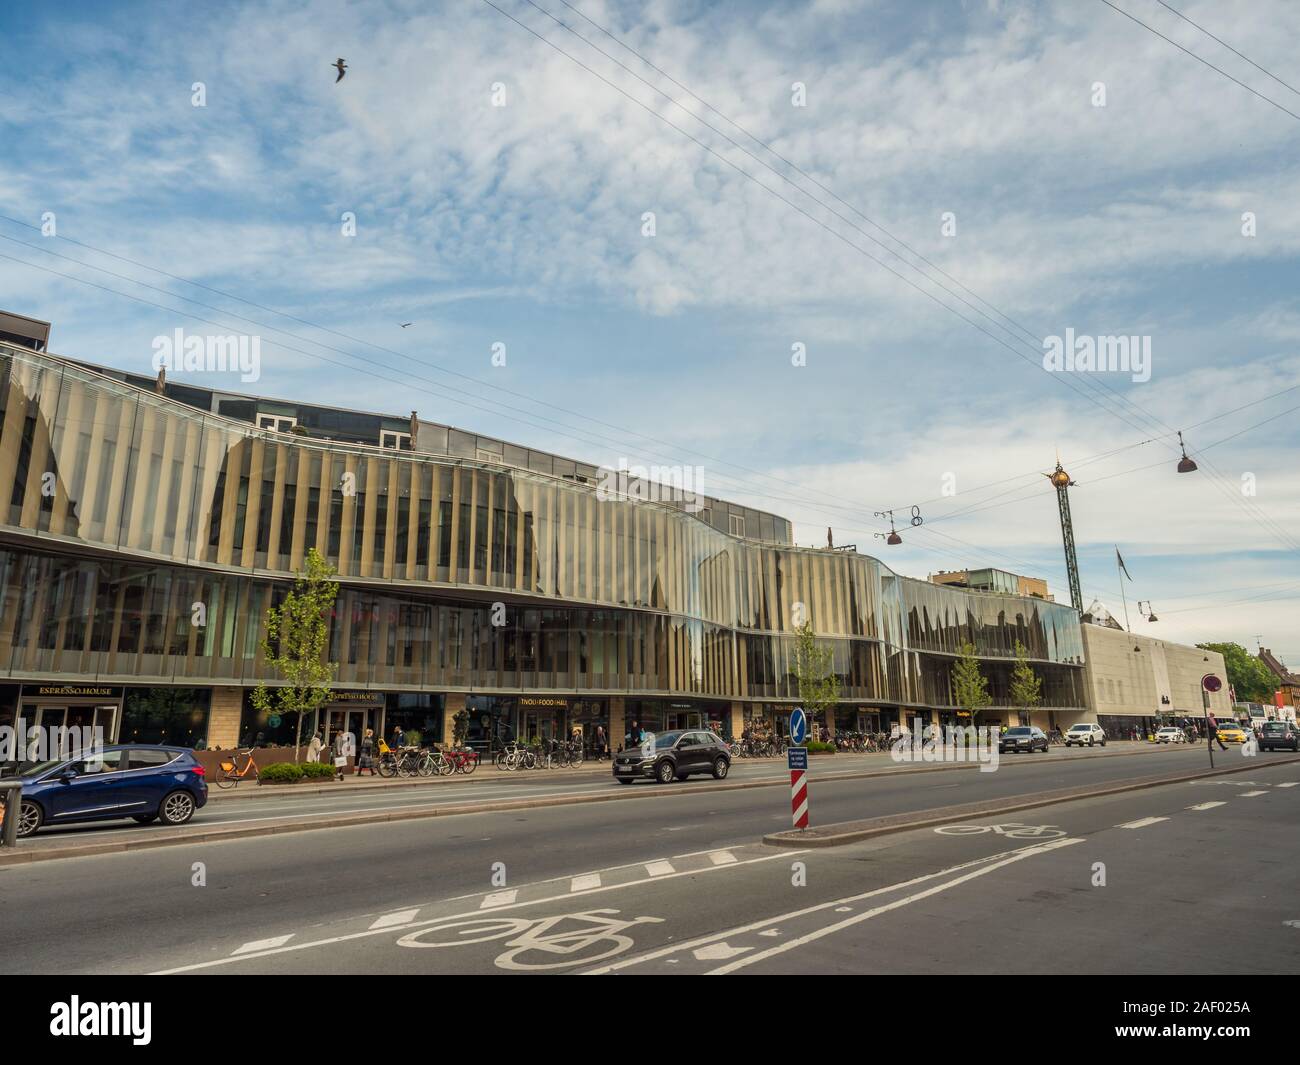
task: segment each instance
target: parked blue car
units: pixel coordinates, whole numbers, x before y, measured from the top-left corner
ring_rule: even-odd
[[[129,818],[143,824],[158,820],[170,826],[184,825],[207,800],[206,772],[188,748],[142,745],[117,745],[103,748],[92,758],[58,759],[31,765],[19,774],[23,784],[18,835],[25,838],[44,826]]]

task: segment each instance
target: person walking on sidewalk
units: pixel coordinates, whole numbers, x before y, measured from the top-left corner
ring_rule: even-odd
[[[322,739],[319,731],[313,733],[307,749],[307,760],[310,762],[319,762],[321,759],[321,753],[323,746]]]
[[[608,753],[606,735],[603,726],[598,724],[595,731],[595,737],[594,741],[596,760],[603,760]]]
[[[366,729],[359,747],[356,768],[356,776],[360,776],[364,770],[369,769],[371,776],[375,776],[374,760],[375,742],[373,729]]]
[[[1218,727],[1216,719],[1212,712],[1207,712],[1207,726],[1210,743],[1217,742],[1223,751],[1228,749],[1218,734]]]

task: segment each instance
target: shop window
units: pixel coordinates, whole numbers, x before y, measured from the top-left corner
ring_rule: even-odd
[[[210,690],[205,688],[151,689],[126,689],[119,738],[120,743],[135,743],[160,744],[201,749],[206,747],[210,704]]]

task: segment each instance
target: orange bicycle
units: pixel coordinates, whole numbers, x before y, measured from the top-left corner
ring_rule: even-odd
[[[219,763],[221,773],[216,782],[218,787],[225,789],[237,787],[240,781],[251,775],[260,786],[260,777],[251,749],[238,752],[230,761],[224,760]],[[244,764],[239,767],[238,762],[241,755],[247,758]]]

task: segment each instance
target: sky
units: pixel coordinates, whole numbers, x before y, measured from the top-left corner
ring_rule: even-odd
[[[588,461],[701,466],[706,492],[789,516],[799,544],[852,543],[909,576],[986,564],[1046,578],[1057,600],[1069,601],[1055,495],[1043,476],[1059,459],[1078,484],[1070,491],[1084,594],[1123,618],[1117,547],[1132,579],[1122,585],[1134,631],[1176,641],[1261,643],[1300,670],[1300,91],[1300,5],[1284,0],[1117,0],[1115,5],[1224,72],[1219,73],[1099,0],[817,0],[785,3],[568,0],[0,4],[0,34],[12,59],[0,71],[0,307],[52,322],[51,351],[152,375],[153,338],[178,330],[262,337],[260,380],[196,372],[197,384],[437,420]],[[1150,363],[1100,371],[1043,363],[1052,339],[1122,337]],[[1179,429],[1200,470],[1178,475]],[[904,543],[883,542],[891,507]]]

